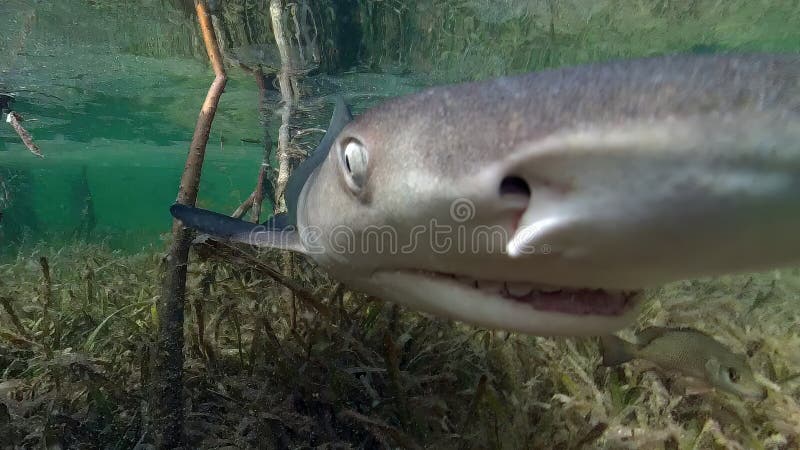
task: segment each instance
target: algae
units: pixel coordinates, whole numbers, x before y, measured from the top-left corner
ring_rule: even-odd
[[[747,354],[770,394],[762,402],[749,402],[721,393],[685,395],[678,380],[665,378],[638,364],[603,369],[595,340],[542,338],[481,329],[416,313],[348,290],[304,263],[293,279],[318,300],[283,300],[283,290],[265,270],[234,258],[228,262],[191,256],[186,324],[185,394],[188,440],[193,447],[324,448],[745,448],[788,449],[800,447],[800,275],[797,269],[680,282],[653,291],[637,325],[692,326],[715,336],[736,352]],[[6,166],[0,169],[4,232],[26,243],[0,262],[0,447],[146,448],[153,443],[152,368],[163,254],[153,248],[137,251],[145,235],[161,247],[158,234],[168,229],[166,207],[174,197],[174,185],[207,80],[206,59],[188,0],[147,0],[138,3],[131,21],[131,2],[119,0],[44,2],[9,0],[0,5],[5,32],[0,37],[2,91],[20,92],[14,107],[39,119],[31,128],[53,152],[46,163],[27,163],[14,143],[0,142]],[[304,89],[315,100],[343,89],[361,111],[383,99],[444,81],[468,80],[578,63],[679,52],[798,51],[800,6],[799,2],[558,0],[532,2],[520,0],[321,0],[309,3],[320,26],[321,70]],[[254,180],[237,181],[244,174],[255,175],[262,153],[258,146],[232,145],[242,138],[263,136],[260,125],[276,125],[256,113],[255,88],[247,75],[234,70],[215,125],[204,187],[203,205],[219,211],[244,201]],[[230,49],[269,44],[272,31],[262,0],[211,2],[227,25],[223,43]],[[46,235],[29,236],[45,224],[94,240],[38,243]],[[119,209],[119,196],[147,199]],[[277,265],[281,256],[270,252],[262,263]],[[69,191],[71,204],[56,201],[61,190]],[[327,119],[314,116],[303,123],[314,127]],[[126,230],[103,244],[110,230]],[[88,156],[103,163],[84,168]],[[97,221],[79,214],[84,207]]]
[[[482,329],[426,316],[350,291],[304,263],[296,277],[321,303],[282,301],[281,287],[243,257],[229,261],[193,257],[189,270],[186,327],[186,383],[188,443],[194,447],[327,448],[795,448],[800,442],[800,332],[797,328],[800,270],[794,269],[675,283],[651,292],[637,327],[691,325],[711,334],[737,352],[745,353],[769,390],[768,399],[755,403],[717,392],[685,396],[678,383],[635,364],[603,369],[596,340],[534,337]],[[162,257],[157,251],[126,255],[100,244],[77,243],[58,249],[41,246],[0,265],[0,374],[0,394],[9,414],[0,423],[0,437],[9,445],[28,447],[57,443],[64,447],[126,448],[152,442],[150,398],[151,357],[147,350],[156,333],[155,305]],[[262,261],[280,261],[279,253],[271,253]]]

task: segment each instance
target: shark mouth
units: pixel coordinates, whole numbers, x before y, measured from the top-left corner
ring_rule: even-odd
[[[416,274],[455,284],[463,288],[475,290],[491,296],[499,296],[504,299],[528,306],[539,311],[560,313],[581,316],[589,315],[608,316],[622,316],[636,306],[641,290],[612,290],[588,288],[569,288],[536,283],[520,282],[510,282],[478,279],[440,272],[420,271],[414,271]]]

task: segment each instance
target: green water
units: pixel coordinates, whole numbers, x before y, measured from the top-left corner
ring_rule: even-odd
[[[133,54],[125,50],[138,37],[104,34],[99,38],[76,24],[100,26],[111,17],[117,22],[122,8],[90,9],[81,2],[72,2],[71,8],[33,2],[11,2],[0,6],[0,28],[16,31],[5,35],[0,54],[0,91],[17,93],[13,108],[29,120],[25,124],[46,157],[40,160],[29,153],[10,126],[0,126],[0,170],[7,199],[0,234],[5,251],[42,241],[57,246],[76,237],[107,241],[112,247],[133,250],[157,242],[170,225],[169,205],[173,202],[197,115],[213,75],[203,58],[184,55],[152,57]],[[259,91],[251,76],[229,68],[229,80],[216,115],[206,155],[199,204],[212,209],[231,212],[252,193],[263,156],[265,129],[275,139],[277,127],[278,92],[269,92],[266,117],[259,112]],[[319,73],[305,84],[317,97],[306,102],[310,110],[300,118],[297,127],[325,127],[330,108],[323,97],[335,93],[346,93],[357,111],[383,98],[419,89],[404,78],[387,75],[340,73],[333,77]],[[157,20],[159,9],[144,9],[154,17],[133,17],[133,21]],[[173,45],[183,39],[162,33],[161,37]],[[74,12],[79,20],[70,23],[68,15]],[[183,23],[192,23],[189,18],[177,15]],[[179,14],[167,4],[162,9]]]
[[[647,302],[623,338],[646,326],[697,327],[744,355],[771,388],[766,400],[754,402],[714,394],[684,395],[675,382],[634,364],[613,368],[598,367],[601,355],[594,339],[552,339],[484,329],[399,307],[345,288],[300,261],[291,277],[320,301],[285,295],[285,289],[241,259],[221,263],[190,257],[186,300],[177,331],[185,330],[183,382],[169,387],[184,394],[189,448],[687,448],[797,448],[800,443],[800,268],[679,282],[646,292]],[[13,105],[46,158],[31,155],[8,123],[0,124],[0,448],[151,448],[159,439],[157,401],[157,342],[163,320],[163,257],[172,222],[168,209],[175,197],[200,108],[213,77],[193,12],[193,0],[0,0],[0,95],[14,95]],[[800,0],[283,0],[302,15],[288,18],[289,39],[301,40],[295,26],[303,20],[317,47],[316,70],[297,76],[302,93],[290,123],[297,154],[314,147],[330,118],[333,95],[343,95],[357,114],[389,98],[418,91],[428,86],[607,60],[675,53],[800,52]],[[226,64],[229,79],[211,129],[197,204],[208,209],[229,214],[251,194],[266,150],[274,154],[280,119],[280,93],[270,88],[263,99],[253,75],[235,64]],[[275,45],[268,0],[209,0],[226,56],[247,54],[247,61],[260,61],[259,47]],[[261,259],[276,268],[287,260],[276,253]],[[272,211],[268,193],[261,219]]]
[[[0,196],[4,215],[0,227],[3,251],[43,241],[55,246],[74,238],[108,241],[113,247],[130,250],[157,243],[171,222],[166,208],[172,204],[199,108],[212,78],[189,2],[148,0],[131,4],[119,1],[59,1],[5,0],[0,6],[0,92],[17,94],[13,108],[28,119],[25,124],[46,156],[42,161],[27,152],[10,126],[0,123]],[[501,2],[432,0],[402,3],[363,1],[318,1],[311,6],[319,32],[320,69],[303,79],[305,112],[294,118],[294,129],[326,126],[331,94],[345,94],[358,112],[391,96],[417,91],[427,85],[606,59],[676,52],[761,51],[800,51],[799,2],[669,2],[659,0],[632,2],[566,0]],[[259,112],[258,88],[249,74],[232,65],[210,138],[198,204],[220,211],[233,211],[252,192],[265,144],[244,142],[277,136],[278,92],[269,92],[265,116]],[[216,15],[226,23],[226,46],[273,45],[266,2],[220,2]],[[310,134],[305,143],[309,149],[320,134]]]

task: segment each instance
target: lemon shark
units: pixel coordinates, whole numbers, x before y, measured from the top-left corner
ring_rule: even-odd
[[[171,213],[187,226],[222,238],[300,252],[352,288],[429,313],[487,327],[541,335],[602,335],[627,325],[634,317],[644,289],[683,279],[773,268],[800,263],[800,57],[793,55],[744,55],[670,56],[595,64],[434,88],[385,102],[354,119],[340,101],[320,146],[292,175],[286,192],[287,212],[260,226],[189,206],[173,205]]]

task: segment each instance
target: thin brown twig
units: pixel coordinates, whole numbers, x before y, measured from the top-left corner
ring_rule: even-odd
[[[248,198],[230,215],[235,218],[240,218],[244,216],[252,208],[255,198],[255,192],[252,192]]]
[[[211,287],[215,280],[217,266],[212,264],[210,268],[206,270],[201,280],[202,297],[193,296],[192,303],[195,314],[196,330],[196,338],[198,342],[198,347],[204,356],[209,367],[213,370],[216,366],[215,362],[216,360],[214,352],[210,347],[206,338],[206,325],[204,309],[204,303],[211,295]]]
[[[264,159],[260,167],[256,188],[253,194],[252,213],[251,220],[255,223],[260,223],[261,208],[263,201],[264,185],[269,171],[268,156],[268,150],[265,150],[264,155]],[[265,146],[268,147],[269,143]]]
[[[11,110],[6,117],[6,122],[12,126],[28,150],[36,156],[40,158],[45,158],[38,146],[34,142],[32,137],[28,131],[21,125],[22,117],[17,113]]]
[[[263,157],[258,176],[253,198],[252,215],[252,220],[255,224],[260,222],[261,210],[263,200],[264,186],[267,181],[267,176],[269,173],[269,158],[271,147],[271,141],[267,130],[266,113],[262,109],[266,103],[265,99],[267,87],[265,78],[262,71],[259,67],[253,74],[259,89],[259,109],[265,118],[264,128],[265,130],[265,139]]]

